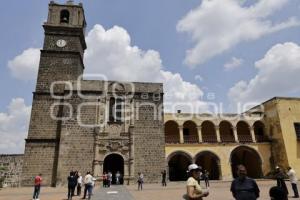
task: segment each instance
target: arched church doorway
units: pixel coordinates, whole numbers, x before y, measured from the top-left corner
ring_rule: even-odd
[[[249,147],[245,146],[239,146],[232,151],[230,158],[231,165],[233,177],[236,178],[237,176],[237,166],[242,164],[246,167],[247,171],[249,177],[254,178],[261,178],[263,174],[262,173],[262,162],[260,157],[257,151]]]
[[[106,173],[111,172],[113,176],[112,177],[112,184],[115,184],[116,182],[116,173],[120,171],[121,177],[124,177],[124,160],[122,156],[118,154],[111,154],[107,156],[106,156],[104,160],[103,173],[106,172]],[[123,183],[123,178],[121,178],[121,183]]]
[[[207,170],[209,172],[209,176],[210,180],[220,180],[221,176],[220,164],[220,160],[218,156],[213,153],[208,151],[203,151],[205,152],[200,152],[196,157],[195,163],[200,166],[201,166],[203,170]]]
[[[169,157],[168,165],[169,169],[169,180],[172,181],[186,181],[188,177],[187,172],[188,167],[192,162],[192,158],[187,154],[183,152],[175,152],[174,154]]]

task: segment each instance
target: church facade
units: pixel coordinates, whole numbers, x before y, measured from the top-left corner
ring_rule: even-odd
[[[90,171],[97,177],[101,176],[103,171],[115,173],[119,170],[124,176],[124,181],[131,182],[138,172],[145,173],[145,182],[156,182],[160,180],[160,171],[165,169],[165,148],[163,126],[163,85],[159,83],[127,83],[107,80],[103,77],[99,80],[84,80],[82,75],[84,69],[83,58],[86,47],[85,38],[85,29],[86,23],[82,4],[75,5],[70,1],[65,4],[57,4],[52,1],[49,5],[48,19],[43,26],[45,33],[44,45],[41,54],[36,88],[33,94],[33,102],[28,136],[26,140],[22,178],[22,185],[32,185],[32,178],[38,173],[42,173],[45,184],[54,186],[65,183],[70,170],[77,170],[83,173]]]

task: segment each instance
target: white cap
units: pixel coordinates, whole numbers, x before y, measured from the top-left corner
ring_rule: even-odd
[[[199,169],[200,170],[199,166],[196,164],[190,164],[188,167],[188,172],[191,172],[189,171]]]
[[[276,166],[276,169],[280,169],[280,167],[278,166]]]

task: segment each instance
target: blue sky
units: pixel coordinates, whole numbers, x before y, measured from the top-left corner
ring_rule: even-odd
[[[128,59],[129,66],[124,67],[119,71],[122,75],[109,72],[108,77],[114,79],[137,80],[126,76],[126,70],[132,70],[131,65],[140,64],[148,69],[133,68],[138,70],[137,74],[141,77],[147,73],[160,78],[148,79],[144,81],[157,81],[166,83],[166,89],[171,96],[176,89],[180,90],[170,102],[178,101],[183,102],[190,101],[196,104],[210,101],[224,104],[227,111],[233,110],[234,104],[238,102],[253,101],[261,102],[275,96],[299,96],[300,92],[294,85],[300,84],[296,77],[288,78],[300,72],[299,50],[300,40],[300,0],[266,0],[264,5],[261,1],[249,0],[213,0],[209,1],[193,0],[186,1],[180,0],[154,0],[150,1],[140,0],[121,0],[99,1],[85,0],[83,4],[88,25],[86,33],[91,46],[88,42],[88,49],[101,50],[99,46],[105,46],[107,53],[119,52],[124,48],[114,49],[109,49],[109,45],[120,40],[123,36],[128,39],[121,40],[123,46],[132,47],[137,47],[139,54],[132,53],[130,58],[123,57],[124,60]],[[2,2],[0,10],[1,35],[0,74],[1,85],[0,112],[0,134],[6,136],[12,133],[21,137],[25,137],[35,83],[35,73],[37,66],[32,72],[32,76],[24,73],[29,68],[16,60],[17,55],[21,55],[19,61],[26,62],[27,57],[21,54],[27,49],[31,48],[40,49],[43,42],[43,34],[42,23],[47,19],[48,1],[44,0],[11,0]],[[108,66],[101,66],[102,60],[91,55],[86,60],[86,68],[92,72],[102,72],[111,66],[118,65],[112,61],[102,61]],[[18,152],[23,150],[18,146],[23,143],[10,137],[6,140],[10,145],[0,145],[0,152]],[[108,37],[111,32],[115,32],[117,36],[111,44],[103,40],[96,41],[96,36]],[[24,109],[28,113],[21,116],[13,113],[15,108]],[[189,56],[186,50],[192,50],[195,56]],[[187,93],[194,93],[196,97],[186,97]],[[21,127],[16,127],[8,123],[15,123]],[[95,28],[96,23],[102,26]],[[151,71],[152,65],[155,70]],[[25,79],[22,77],[23,70]],[[56,0],[60,3],[66,2]]]

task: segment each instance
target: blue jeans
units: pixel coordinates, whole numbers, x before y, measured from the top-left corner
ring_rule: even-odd
[[[292,188],[294,192],[294,196],[297,197],[299,197],[298,188],[297,189],[297,184],[293,183],[292,184]]]
[[[34,186],[33,200],[34,199],[38,199],[39,197],[40,191],[40,187],[42,186],[38,185],[36,186]]]
[[[88,194],[88,199],[91,199],[92,191],[93,190],[93,186],[89,184],[86,185]]]

